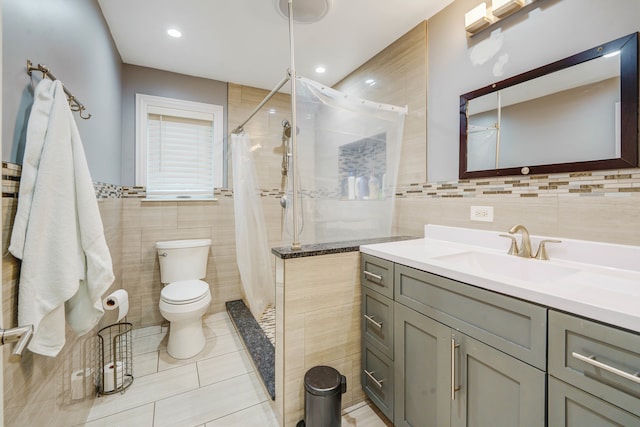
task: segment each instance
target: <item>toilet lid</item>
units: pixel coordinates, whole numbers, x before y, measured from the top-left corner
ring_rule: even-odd
[[[199,280],[190,280],[186,281],[174,282],[164,287],[161,291],[161,299],[166,302],[172,304],[186,304],[198,301],[206,297],[209,292],[209,287],[206,282]]]

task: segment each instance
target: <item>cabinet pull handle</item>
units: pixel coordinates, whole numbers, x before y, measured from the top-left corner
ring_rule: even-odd
[[[376,372],[370,372],[365,369],[364,371],[367,376],[372,380],[379,389],[383,389],[383,385],[384,379],[379,380],[375,378],[373,374]]]
[[[382,285],[383,277],[379,275],[373,273],[366,270],[363,271],[365,272],[363,272],[366,278],[375,282],[377,281],[377,283],[375,284]]]
[[[640,384],[640,373],[631,374],[622,370],[613,367],[601,362],[597,361],[595,355],[585,356],[576,352],[572,352],[572,357],[584,362],[595,367],[602,369],[638,384]]]
[[[364,316],[366,320],[372,324],[380,330],[382,330],[382,323],[384,322],[378,322],[374,320],[373,316],[369,316],[365,314]]]
[[[461,346],[458,344],[456,344],[455,339],[452,338],[451,341],[451,400],[455,400],[455,393],[460,390],[461,386],[456,386],[455,370],[456,366],[456,350]]]

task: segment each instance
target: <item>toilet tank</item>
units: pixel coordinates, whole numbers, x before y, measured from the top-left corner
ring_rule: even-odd
[[[160,269],[161,283],[167,284],[179,281],[203,279],[206,275],[209,250],[211,243],[211,239],[194,239],[190,240],[177,240],[157,242],[155,246],[158,254]]]

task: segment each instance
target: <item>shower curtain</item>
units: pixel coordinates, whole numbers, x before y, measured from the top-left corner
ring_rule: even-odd
[[[292,199],[296,196],[300,201],[297,221],[300,240],[302,244],[313,243],[334,242],[391,236],[395,193],[406,108],[366,100],[349,95],[303,77],[297,77],[297,165],[294,169],[298,187],[297,195],[292,194],[293,177],[289,177],[287,189],[287,207],[283,232],[283,245],[291,244],[293,231]]]
[[[256,176],[254,163],[250,148],[250,135],[244,134],[232,134],[232,171],[233,177],[234,199],[236,246],[236,258],[241,278],[243,294],[251,312],[255,318],[259,319],[268,305],[274,304],[275,296],[275,288],[271,266],[271,259],[263,213]]]

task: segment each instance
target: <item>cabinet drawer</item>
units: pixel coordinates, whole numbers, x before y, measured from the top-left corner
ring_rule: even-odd
[[[593,426],[603,427],[636,426],[640,425],[640,418],[596,397],[552,377],[549,377],[548,388],[548,426],[578,427]]]
[[[391,359],[393,359],[393,312],[394,306],[392,300],[382,295],[367,288],[363,288],[362,321],[362,326],[363,336],[366,341],[380,350],[380,351]]]
[[[640,334],[630,332],[551,310],[549,314],[549,373],[555,377],[575,386],[640,417],[640,376]]]
[[[362,377],[361,381],[366,394],[371,399],[387,418],[393,420],[393,392],[394,388],[393,365],[392,361],[386,356],[370,345],[365,345],[363,349],[362,358]]]
[[[362,253],[362,268],[361,283],[365,286],[378,292],[389,298],[393,299],[393,283],[394,277],[393,273],[394,269],[394,264],[390,261]]]
[[[546,351],[547,309],[539,306],[429,273],[395,264],[395,300],[413,309],[534,366],[542,370],[546,370]]]

